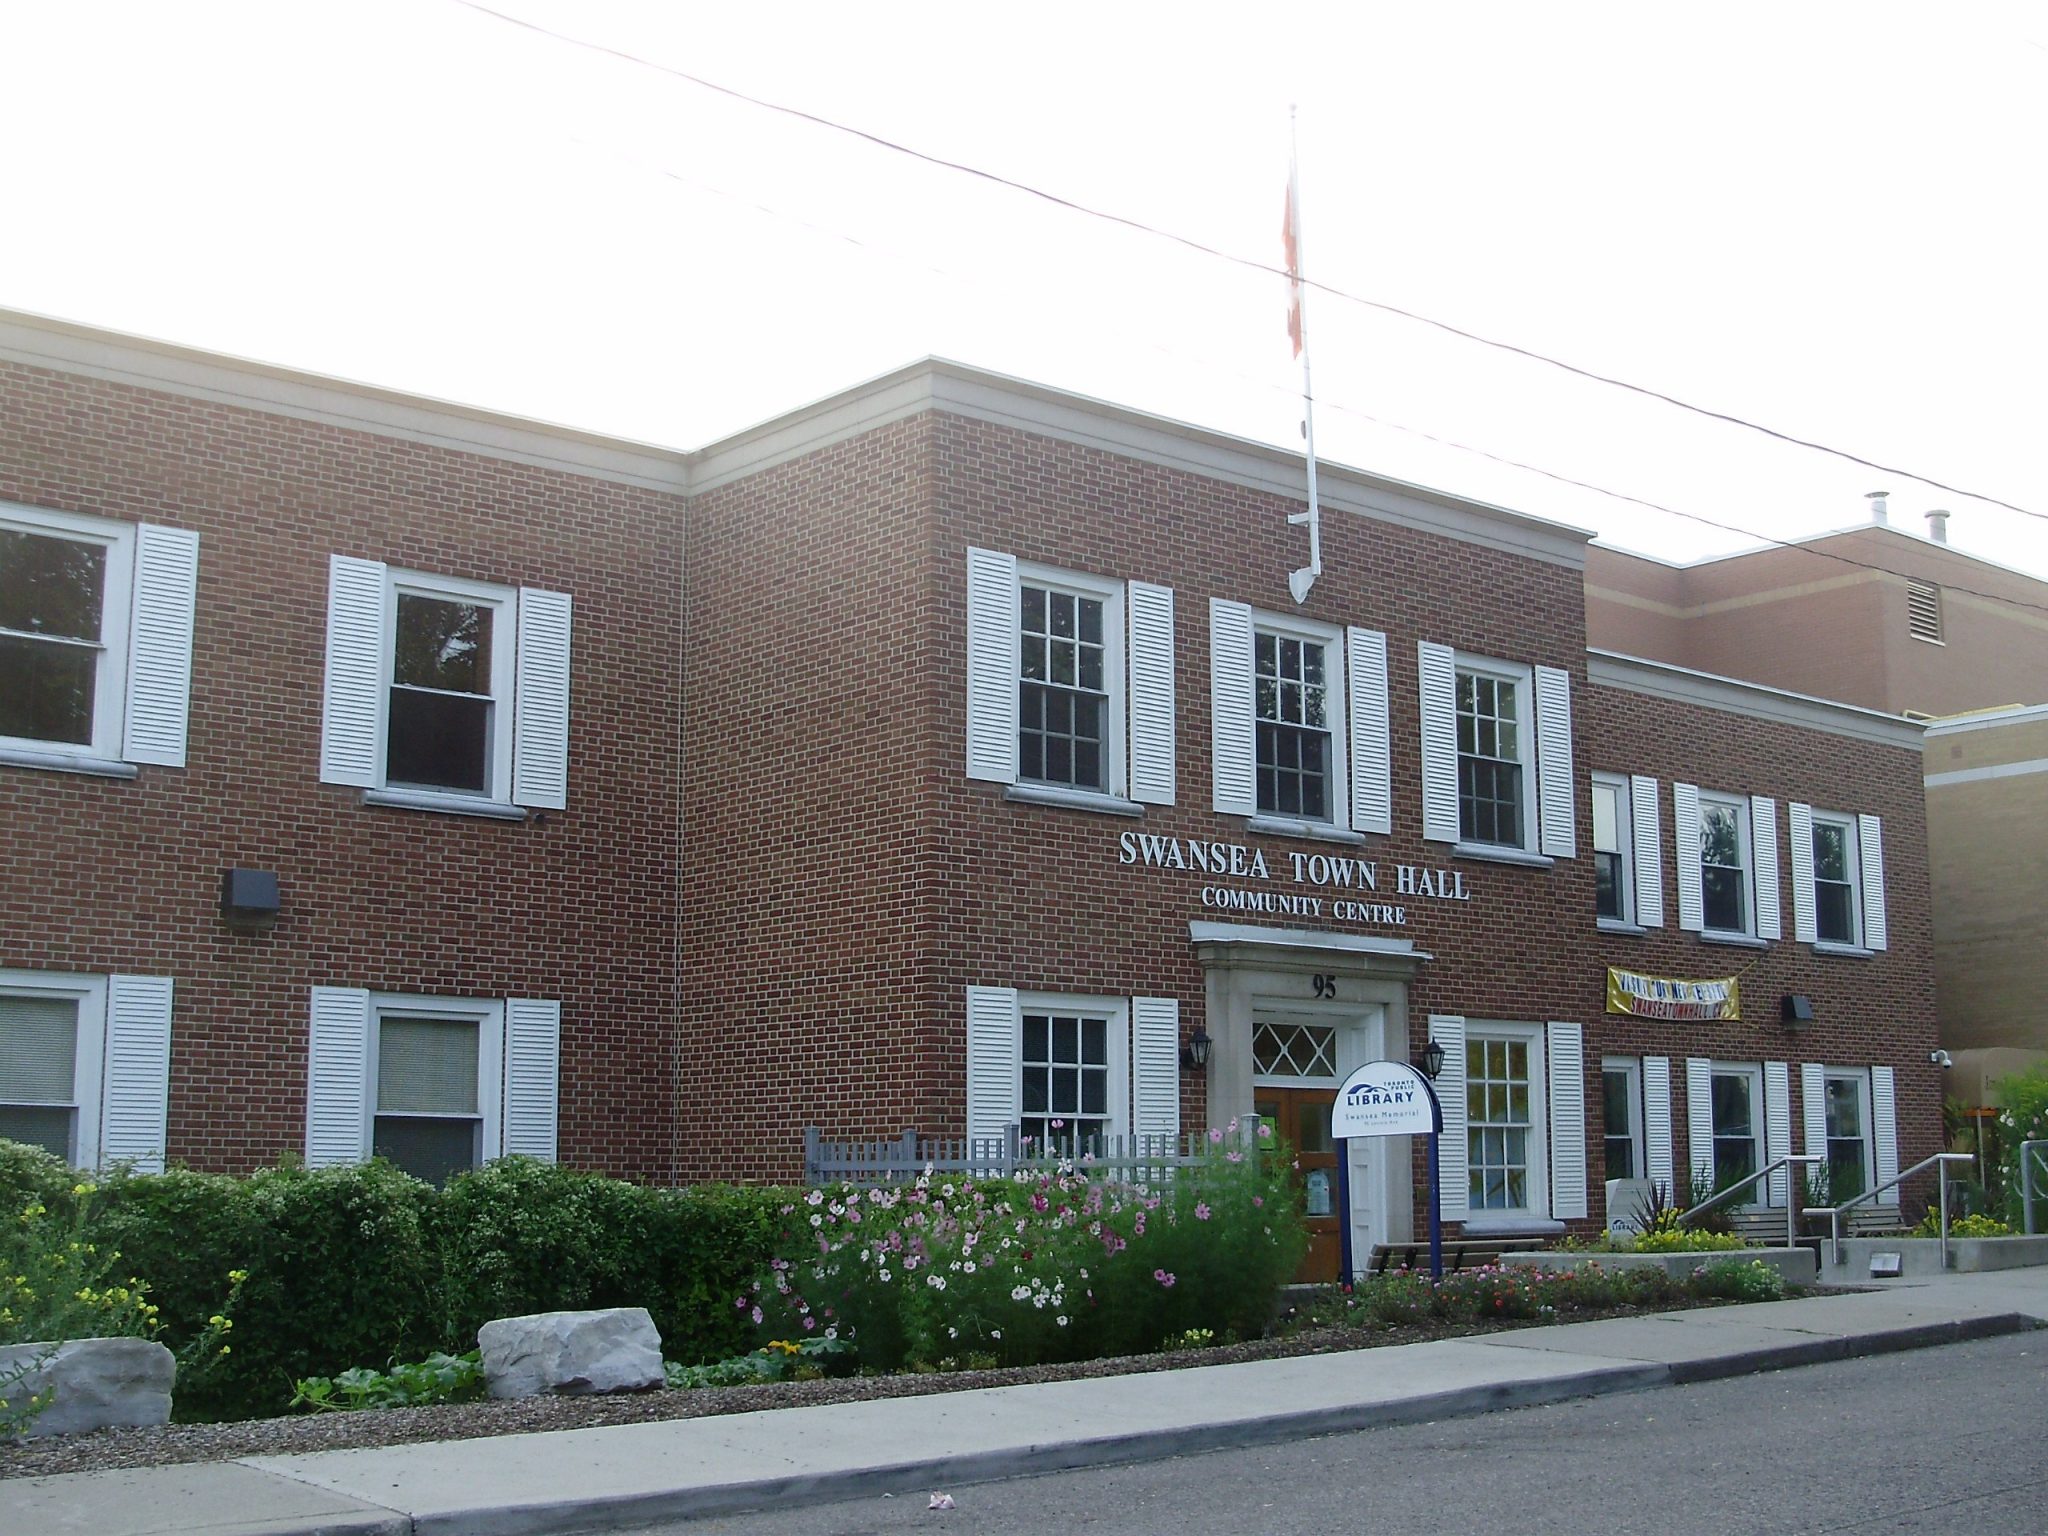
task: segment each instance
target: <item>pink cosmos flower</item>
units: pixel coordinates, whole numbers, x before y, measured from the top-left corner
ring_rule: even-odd
[[[1197,1220],[1206,1221],[1210,1218],[1211,1208],[1205,1203],[1198,1203],[1195,1209],[1194,1214]]]
[[[1154,1280],[1164,1288],[1170,1288],[1176,1283],[1176,1276],[1162,1268],[1154,1271]]]

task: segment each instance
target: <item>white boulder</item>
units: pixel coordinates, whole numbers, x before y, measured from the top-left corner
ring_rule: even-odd
[[[536,1314],[493,1320],[479,1330],[478,1341],[489,1397],[508,1398],[555,1394],[590,1394],[644,1390],[665,1384],[659,1335],[646,1309],[638,1307]]]
[[[45,1389],[52,1391],[51,1402],[30,1421],[24,1433],[29,1437],[83,1432],[114,1426],[150,1426],[169,1421],[176,1362],[165,1346],[145,1339],[120,1337],[0,1346],[0,1402],[17,1411]]]

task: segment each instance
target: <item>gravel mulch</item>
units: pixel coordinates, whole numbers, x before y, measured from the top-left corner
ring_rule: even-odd
[[[1535,1321],[1374,1327],[1326,1326],[1240,1344],[1027,1368],[839,1378],[606,1396],[542,1397],[371,1411],[338,1412],[216,1424],[174,1424],[0,1443],[0,1479],[278,1455],[595,1427],[1119,1375],[1375,1348],[1541,1325]],[[1581,1313],[1567,1320],[1577,1322],[1625,1313]]]

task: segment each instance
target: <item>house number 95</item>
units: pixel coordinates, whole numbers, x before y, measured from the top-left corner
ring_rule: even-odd
[[[1317,998],[1329,998],[1334,999],[1337,995],[1336,976],[1329,974],[1315,974],[1313,978],[1313,995]]]

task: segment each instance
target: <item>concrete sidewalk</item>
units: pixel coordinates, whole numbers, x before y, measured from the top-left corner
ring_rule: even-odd
[[[1156,1373],[584,1430],[0,1482],[0,1530],[45,1536],[494,1536],[607,1529],[766,1506],[915,1491],[1009,1476],[1455,1416],[1695,1381],[2048,1326],[2048,1268],[1895,1281],[1885,1290],[1518,1330],[1472,1339]]]

